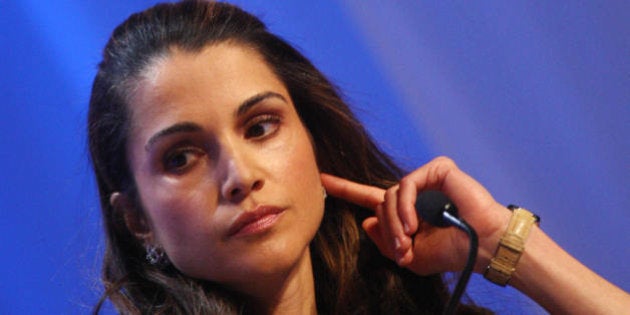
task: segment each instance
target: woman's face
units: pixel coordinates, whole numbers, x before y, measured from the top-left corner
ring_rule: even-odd
[[[298,116],[286,88],[255,51],[234,44],[218,44],[206,48],[198,53],[188,53],[174,48],[168,57],[156,60],[144,74],[130,98],[132,125],[128,147],[131,168],[150,230],[147,240],[164,248],[171,262],[184,273],[190,276],[227,284],[237,289],[256,279],[284,272],[308,253],[308,246],[323,217],[323,192],[313,149],[308,133]]]

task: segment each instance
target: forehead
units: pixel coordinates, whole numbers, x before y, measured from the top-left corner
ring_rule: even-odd
[[[225,42],[208,46],[197,52],[186,51],[176,47],[170,48],[168,53],[155,58],[140,75],[131,95],[131,104],[142,102],[142,97],[151,96],[158,99],[162,99],[180,95],[194,96],[203,91],[218,94],[231,91],[235,85],[244,88],[250,88],[254,85],[275,87],[284,86],[259,53],[254,49],[244,45]]]
[[[258,52],[246,46],[230,43],[222,43],[206,47],[198,52],[190,52],[175,48],[170,49],[168,54],[155,58],[138,79],[129,99],[133,126],[148,120],[154,123],[164,119],[172,120],[185,113],[194,115],[227,108],[235,106],[247,98],[265,91],[271,91],[282,95],[289,100],[289,96],[284,85]]]

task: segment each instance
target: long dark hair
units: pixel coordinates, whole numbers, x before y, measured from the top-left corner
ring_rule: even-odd
[[[228,291],[218,284],[185,276],[172,266],[159,267],[146,263],[144,247],[127,229],[122,211],[111,206],[109,199],[113,192],[125,192],[136,204],[134,211],[142,212],[128,163],[126,148],[129,131],[129,94],[138,78],[155,58],[167,56],[173,47],[196,53],[206,46],[223,42],[229,42],[255,49],[286,86],[301,119],[312,137],[320,170],[359,182],[387,188],[401,178],[402,172],[375,144],[340,96],[337,90],[303,55],[282,39],[268,31],[260,20],[235,6],[223,3],[200,1],[185,1],[174,4],[160,4],[130,17],[115,29],[106,47],[93,84],[88,121],[89,148],[98,186],[107,241],[103,264],[103,278],[105,292],[93,312],[98,313],[104,301],[108,298],[121,313],[140,314],[157,313],[180,314],[235,314],[248,312],[245,299],[236,292]],[[329,197],[322,223],[310,247],[313,261],[318,312],[325,314],[433,314],[441,312],[449,293],[440,275],[419,276],[399,267],[381,255],[359,226],[360,222],[370,214],[366,209]],[[476,309],[463,306],[460,311],[469,312]]]

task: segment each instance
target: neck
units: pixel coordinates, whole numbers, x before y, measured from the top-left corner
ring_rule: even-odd
[[[304,253],[294,267],[285,274],[266,279],[262,285],[258,286],[259,290],[254,293],[251,305],[251,309],[258,314],[262,313],[267,314],[317,314],[316,307],[314,283],[313,273],[309,248],[307,247]]]

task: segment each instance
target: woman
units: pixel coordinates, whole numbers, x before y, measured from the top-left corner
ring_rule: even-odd
[[[116,28],[105,49],[94,83],[88,121],[90,152],[97,179],[108,241],[104,261],[105,299],[109,298],[121,313],[173,313],[190,314],[229,313],[337,313],[435,314],[441,312],[450,295],[439,274],[463,269],[467,240],[451,229],[435,229],[417,219],[413,205],[419,190],[440,189],[459,206],[462,215],[480,234],[480,253],[475,270],[482,273],[490,262],[512,214],[447,158],[438,158],[401,179],[402,171],[376,146],[325,77],[308,60],[281,39],[269,33],[258,19],[229,4],[194,1],[160,5],[135,15]],[[518,268],[510,283],[551,311],[566,312],[614,311],[629,304],[628,295],[589,271],[559,248],[534,226]],[[460,313],[485,313],[485,309],[462,305]],[[589,287],[574,287],[577,277],[592,279]],[[592,299],[594,292],[608,292],[607,298]]]

